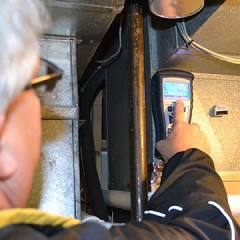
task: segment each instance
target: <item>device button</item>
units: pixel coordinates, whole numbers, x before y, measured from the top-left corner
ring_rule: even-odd
[[[173,122],[173,113],[169,114],[169,123],[172,124]]]
[[[173,107],[172,106],[168,106],[168,112],[173,112]]]

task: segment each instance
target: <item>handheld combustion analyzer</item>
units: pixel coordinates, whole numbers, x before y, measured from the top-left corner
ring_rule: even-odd
[[[156,72],[152,78],[151,87],[152,85],[152,107],[154,120],[155,124],[156,138],[156,142],[160,140],[165,139],[171,131],[173,122],[173,118],[175,102],[178,100],[182,100],[184,103],[184,108],[185,122],[190,123],[192,114],[193,102],[193,91],[192,82],[194,78],[192,73],[180,70],[161,70]],[[156,157],[160,157],[157,153]]]

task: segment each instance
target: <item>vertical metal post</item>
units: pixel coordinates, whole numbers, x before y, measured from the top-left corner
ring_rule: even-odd
[[[141,221],[143,217],[143,212],[147,205],[147,175],[146,130],[146,119],[145,96],[144,66],[144,53],[143,30],[143,22],[142,11],[140,1],[130,1],[128,7],[128,13],[129,55],[130,53],[129,60],[130,80],[132,83],[132,93],[133,115],[133,133],[134,141],[133,139],[134,155],[132,160],[131,158],[131,195],[132,217],[132,221]]]

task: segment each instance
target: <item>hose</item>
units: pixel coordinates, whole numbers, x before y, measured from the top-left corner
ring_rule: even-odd
[[[83,169],[85,176],[87,191],[92,211],[92,214],[105,221],[109,221],[108,216],[107,210],[105,205],[102,191],[98,175],[96,166],[95,151],[94,145],[93,132],[91,118],[91,111],[93,102],[97,94],[101,88],[103,88],[105,82],[104,73],[104,69],[102,68],[98,70],[98,74],[93,74],[88,81],[84,87],[80,95],[80,99],[79,108],[80,119],[85,121],[83,125],[79,128],[80,145],[81,157]]]

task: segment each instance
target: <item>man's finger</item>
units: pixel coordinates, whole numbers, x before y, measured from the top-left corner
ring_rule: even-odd
[[[173,125],[175,125],[175,124],[180,122],[184,122],[184,105],[183,101],[179,100],[178,100],[175,105],[174,114],[173,121]]]

